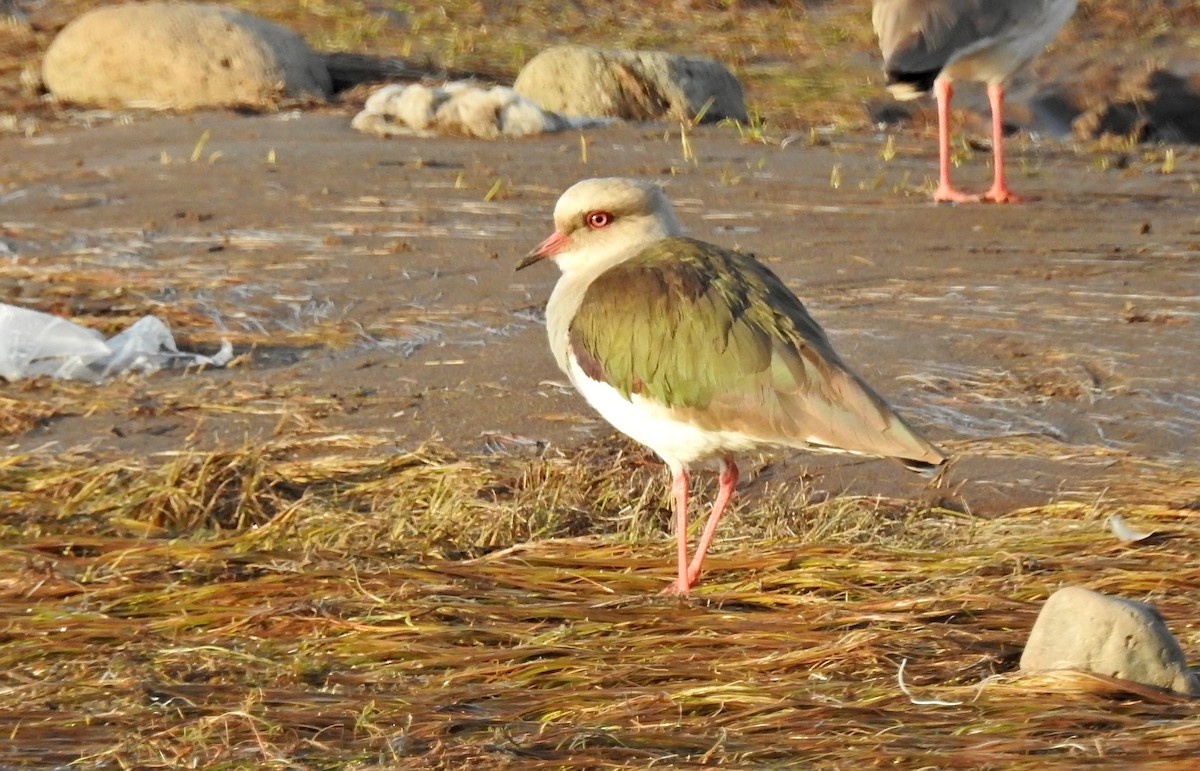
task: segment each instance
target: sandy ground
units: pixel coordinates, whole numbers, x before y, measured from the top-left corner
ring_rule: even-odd
[[[400,449],[434,439],[459,452],[556,452],[610,431],[564,383],[548,352],[539,313],[557,275],[552,265],[514,274],[518,258],[549,233],[552,205],[562,190],[584,176],[636,175],[664,183],[692,235],[759,254],[798,292],[848,361],[931,437],[958,456],[941,493],[981,513],[1136,487],[1148,470],[1196,468],[1200,397],[1196,392],[1200,262],[1200,156],[1179,148],[1172,173],[1162,174],[1163,150],[1098,153],[1016,139],[1010,146],[1012,184],[1040,201],[1016,206],[934,206],[918,186],[935,172],[931,137],[897,136],[889,161],[883,135],[802,136],[784,146],[744,141],[733,127],[692,131],[688,158],[677,126],[622,126],[587,133],[561,135],[507,142],[420,138],[381,140],[350,131],[347,114],[288,114],[248,117],[214,112],[0,141],[0,300],[86,317],[102,309],[62,288],[68,271],[102,271],[113,280],[111,301],[146,313],[165,307],[191,312],[192,326],[174,327],[184,346],[211,351],[224,334],[246,355],[237,368],[199,373],[169,372],[95,387],[132,400],[165,388],[220,397],[254,392],[259,402],[295,393],[321,397],[330,407],[305,416],[310,433],[366,432]],[[4,441],[7,452],[57,452],[83,446],[102,456],[131,455],[256,442],[281,429],[278,414],[133,408],[127,401],[56,419]],[[813,473],[820,489],[918,496],[923,484],[884,462],[784,453],[749,476]],[[963,186],[984,189],[989,179],[986,150],[966,157],[958,173]],[[41,387],[0,383],[0,395],[40,399]],[[122,277],[136,278],[137,293],[121,292]],[[336,346],[319,343],[329,330],[341,332]]]

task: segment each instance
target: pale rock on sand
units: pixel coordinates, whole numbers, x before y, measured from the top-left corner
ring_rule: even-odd
[[[428,130],[434,122],[437,109],[439,92],[416,84],[408,86],[393,84],[384,87],[372,94],[367,100],[364,109],[354,120],[364,119],[368,116],[389,116],[395,118],[397,122],[417,131]]]
[[[1109,596],[1077,585],[1058,590],[1047,600],[1034,625],[1019,665],[1023,672],[1068,669],[1088,671],[1194,696],[1200,696],[1200,681],[1187,665],[1183,651],[1168,629],[1162,617],[1153,606],[1121,597]]]
[[[218,5],[187,3],[143,3],[100,7],[89,11],[67,25],[50,44],[42,63],[42,78],[51,95],[62,101],[107,107],[129,107],[159,109],[190,109],[219,106],[270,106],[283,97],[309,96],[325,99],[333,89],[324,58],[314,53],[297,33],[243,11]]]
[[[526,136],[559,131],[570,128],[585,128],[607,124],[608,120],[568,118],[543,110],[511,88],[500,86],[485,88],[467,82],[457,81],[438,86],[418,84],[384,86],[368,98],[363,109],[351,122],[354,129],[379,136],[425,134],[459,135],[487,139]]]
[[[658,51],[605,50],[569,45],[551,47],[538,54],[523,67],[514,84],[514,89],[544,109],[571,116],[607,116],[625,120],[648,121],[666,118],[712,122],[727,119],[745,122],[747,117],[742,88],[736,77],[719,62],[705,57],[681,55]]]

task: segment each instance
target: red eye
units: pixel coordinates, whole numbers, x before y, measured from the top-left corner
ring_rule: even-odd
[[[613,215],[605,211],[595,211],[588,214],[586,220],[588,226],[593,229],[600,229],[609,225],[613,220]]]

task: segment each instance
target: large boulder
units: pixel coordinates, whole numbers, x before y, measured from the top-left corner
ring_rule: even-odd
[[[238,10],[217,5],[184,3],[146,3],[103,7],[87,12],[66,26],[48,47],[41,67],[45,87],[59,100],[99,106],[165,109],[271,105],[281,98],[305,95],[327,97],[332,88],[323,58],[315,54],[299,35],[278,25]]]
[[[546,110],[570,116],[612,117],[628,120],[653,120],[668,117],[690,120],[700,116],[705,123],[728,118],[744,122],[747,116],[740,82],[722,65],[709,58],[654,51],[605,50],[567,45],[551,48],[539,53],[524,66],[513,85],[514,89]]]
[[[1021,658],[1020,667],[1023,671],[1074,669],[1093,672],[1193,696],[1200,696],[1200,681],[1188,667],[1182,650],[1154,606],[1124,598],[1107,595],[1074,585],[1057,591],[1047,600],[1035,623]]]

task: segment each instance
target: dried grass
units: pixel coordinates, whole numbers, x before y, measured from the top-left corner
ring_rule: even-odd
[[[1194,566],[1196,508],[1121,504],[1126,520],[1160,534],[1139,547],[1120,544],[1104,527],[1111,502],[1068,503],[1022,510],[989,520],[901,501],[842,497],[806,504],[808,490],[778,485],[764,502],[749,491],[727,526],[693,601],[657,597],[672,575],[669,516],[659,469],[640,454],[591,445],[569,459],[462,458],[433,447],[381,459],[368,454],[376,439],[345,436],[108,463],[81,455],[17,456],[0,464],[1,550],[0,764],[237,768],[456,767],[585,768],[732,766],[1043,767],[1092,763],[1181,765],[1200,749],[1200,723],[1191,702],[1127,683],[1077,673],[1018,674],[1014,662],[1041,601],[1059,585],[1078,584],[1156,602],[1189,648],[1199,641],[1190,623],[1200,610],[1200,567]],[[1154,498],[1193,499],[1196,485],[1158,469]]]

